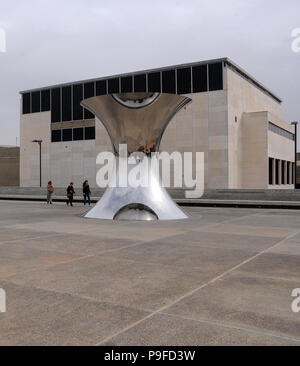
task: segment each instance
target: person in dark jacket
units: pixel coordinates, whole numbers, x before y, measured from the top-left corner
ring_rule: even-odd
[[[88,203],[90,206],[91,202],[90,197],[91,193],[89,185],[88,180],[85,180],[84,184],[83,182],[83,191],[84,201],[84,205],[86,205],[86,202],[88,198]]]
[[[54,191],[54,187],[53,186],[52,181],[49,181],[47,187],[47,204],[51,204],[52,206],[52,195]]]
[[[73,206],[73,195],[75,194],[74,187],[73,188],[74,184],[72,181],[67,188],[67,202],[66,200],[67,206],[70,204],[70,206]]]

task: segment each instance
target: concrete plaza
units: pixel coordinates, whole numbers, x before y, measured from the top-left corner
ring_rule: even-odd
[[[192,345],[300,345],[300,313],[294,313],[291,308],[293,289],[300,288],[300,211],[273,209],[198,208],[194,207],[184,209],[190,216],[190,220],[171,222],[116,222],[83,219],[82,215],[86,209],[78,203],[71,209],[61,202],[51,206],[38,202],[0,201],[0,287],[6,291],[7,313],[0,313],[0,345]]]

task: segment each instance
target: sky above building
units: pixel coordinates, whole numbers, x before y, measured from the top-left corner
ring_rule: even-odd
[[[150,0],[109,0],[50,0],[12,0],[8,1],[0,0],[0,50],[0,145],[15,145],[19,138],[20,90],[32,89],[55,84],[116,74],[217,58],[228,57],[283,99],[284,119],[289,122],[300,119],[300,52],[294,52],[297,33],[300,28],[300,0],[226,0]],[[6,48],[3,44],[4,37],[6,42]],[[291,46],[294,40],[294,51]]]

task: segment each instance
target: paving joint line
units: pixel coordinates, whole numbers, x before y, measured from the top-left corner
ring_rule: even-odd
[[[176,304],[182,300],[192,295],[200,290],[217,281],[224,277],[230,273],[246,264],[255,259],[269,250],[291,238],[297,235],[300,231],[299,229],[298,232],[294,233],[282,240],[277,243],[271,247],[264,250],[251,257],[237,265],[228,270],[224,272],[220,275],[203,284],[181,296],[179,298],[172,302],[154,311],[150,314],[142,319],[134,323],[120,331],[102,340],[95,346],[99,346],[104,343],[135,327],[136,326],[154,316],[161,313],[165,310]]]
[[[1,279],[0,277],[0,283],[6,283],[21,288],[28,288],[30,287],[39,290],[56,294],[61,295],[65,295],[73,297],[75,299],[80,299],[98,303],[101,304],[111,305],[111,306],[124,308],[132,310],[146,313],[150,313],[151,311],[144,309],[116,303],[115,302],[99,300],[99,299],[85,295],[77,294],[69,292],[64,292],[56,289],[50,288],[46,288],[38,286],[33,286],[21,284],[15,282],[6,278]]]
[[[93,257],[95,255],[88,255],[77,258],[74,258],[70,260],[66,261],[61,261],[63,262],[52,264],[42,266],[44,265],[42,265],[38,267],[19,272],[14,273],[7,276],[3,277],[0,276],[0,280],[7,280],[11,278],[12,277],[21,275],[36,271],[45,269],[45,270],[50,268],[54,266],[66,264],[78,261],[83,260],[87,258]],[[11,282],[13,282],[12,280]]]
[[[226,323],[205,319],[197,319],[170,313],[164,312],[159,313],[159,314],[168,316],[180,319],[192,321],[214,325],[226,328],[240,330],[253,333],[259,335],[274,337],[282,339],[284,339],[300,343],[300,338],[294,338],[283,334],[260,330],[259,328],[254,328],[242,327],[237,325]]]

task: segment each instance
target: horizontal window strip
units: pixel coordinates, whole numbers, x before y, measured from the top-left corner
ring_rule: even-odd
[[[71,83],[30,92],[22,94],[23,104],[23,114],[34,113],[51,110],[52,119],[52,123],[73,120],[93,119],[94,115],[81,107],[80,102],[84,99],[90,97],[115,93],[130,92],[161,92],[176,94],[187,94],[218,90],[223,90],[223,62],[197,65],[182,67],[173,67],[169,69],[153,70],[149,72],[126,74],[115,77],[79,83]]]
[[[80,127],[69,128],[57,129],[52,129],[51,132],[51,143],[60,142],[82,141],[84,140],[95,140],[96,136],[95,126],[88,126],[82,127],[84,126]]]
[[[295,137],[294,134],[276,125],[271,122],[269,122],[269,131],[276,133],[278,135],[282,136],[291,140],[294,141]]]

